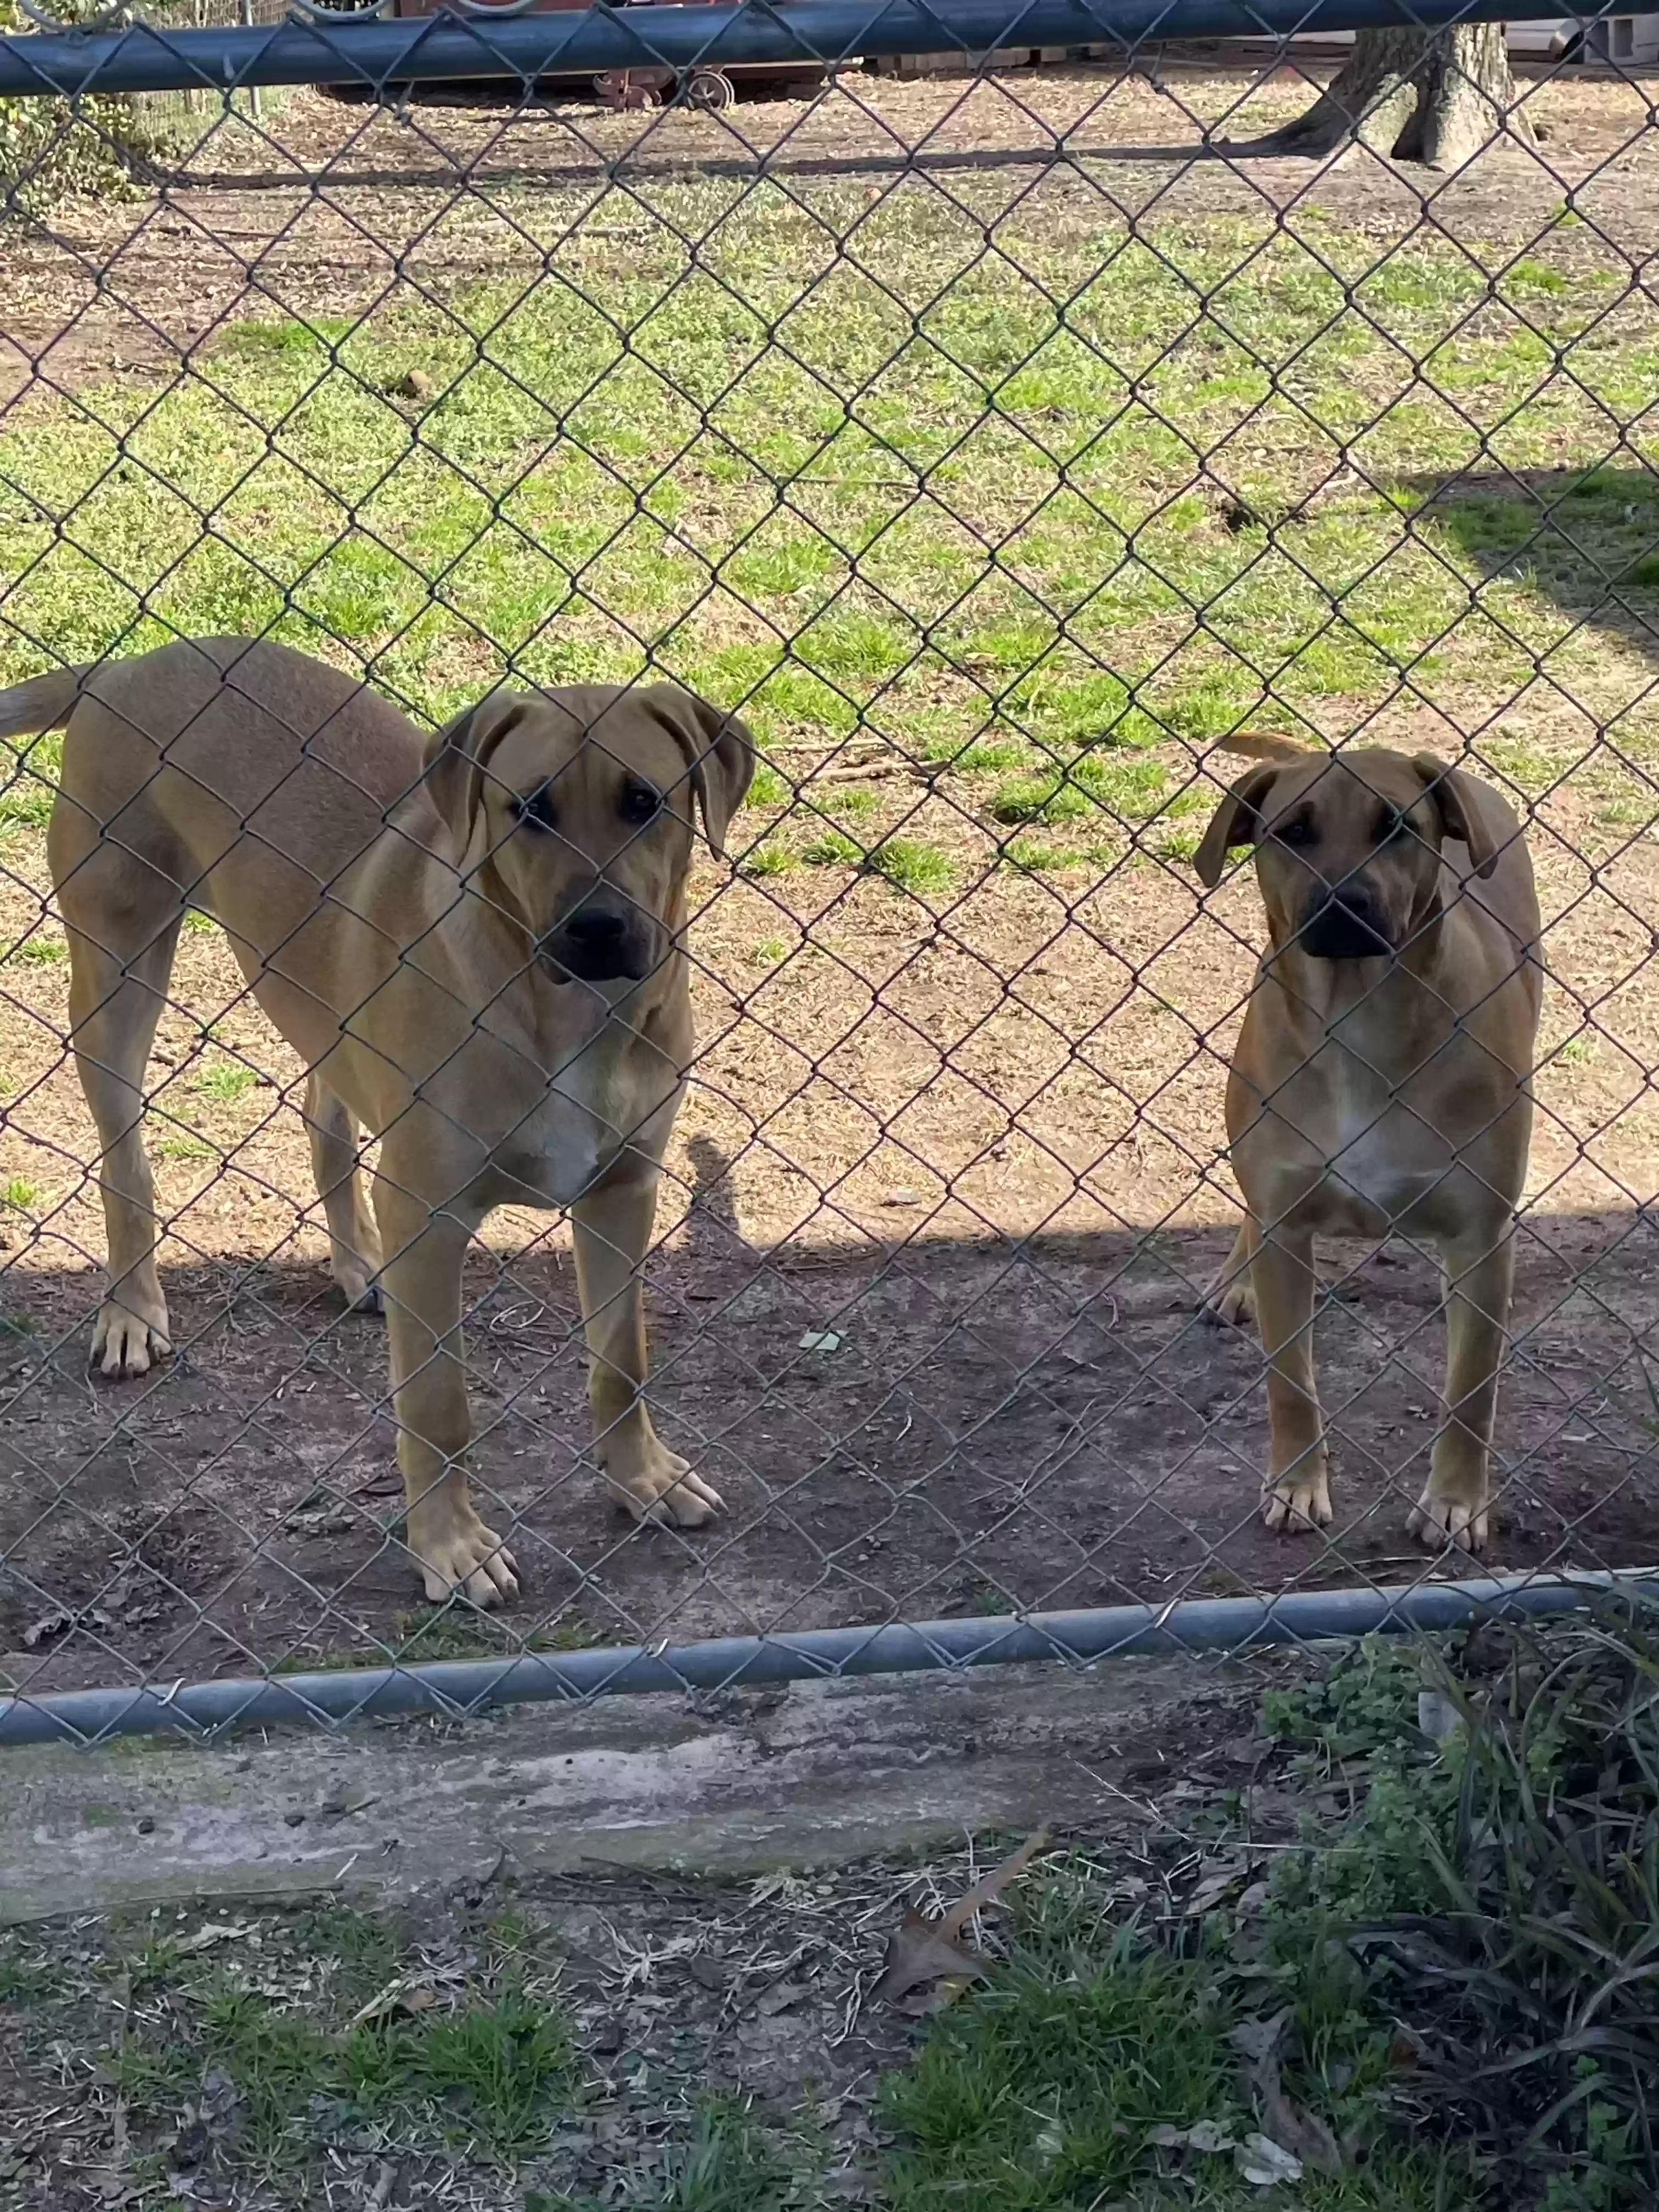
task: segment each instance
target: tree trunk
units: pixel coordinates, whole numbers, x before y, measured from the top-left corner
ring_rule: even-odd
[[[1471,160],[1501,131],[1525,147],[1536,143],[1523,107],[1517,106],[1503,28],[1500,24],[1462,25],[1432,36],[1415,27],[1359,31],[1350,61],[1305,114],[1277,133],[1252,143],[1250,151],[1323,155],[1353,140],[1398,160],[1419,161],[1437,169],[1457,167]]]

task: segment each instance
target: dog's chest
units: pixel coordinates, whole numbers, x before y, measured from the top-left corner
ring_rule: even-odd
[[[549,1206],[568,1206],[592,1188],[623,1149],[631,1133],[622,1127],[621,1089],[611,1055],[592,1047],[552,1073],[544,1097],[499,1151],[495,1163],[500,1170]]]
[[[1388,1224],[1405,1226],[1443,1189],[1455,1164],[1454,1147],[1413,1098],[1415,1085],[1395,1085],[1350,1051],[1332,1045],[1322,1056],[1316,1083],[1316,1109],[1304,1120],[1303,1129],[1327,1164],[1318,1208],[1334,1231],[1340,1224],[1369,1234]]]

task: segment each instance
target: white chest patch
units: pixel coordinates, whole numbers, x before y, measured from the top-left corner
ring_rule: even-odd
[[[552,1072],[544,1099],[501,1151],[497,1167],[545,1203],[566,1207],[588,1190],[622,1149],[629,1133],[617,1125],[613,1054],[593,1042]]]
[[[1341,1054],[1333,1102],[1335,1110],[1325,1147],[1332,1191],[1400,1224],[1441,1186],[1454,1161],[1443,1137],[1392,1097],[1386,1085],[1358,1066],[1348,1054]]]

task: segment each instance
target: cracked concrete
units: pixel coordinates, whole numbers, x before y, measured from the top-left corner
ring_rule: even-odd
[[[0,1752],[0,1923],[165,1901],[295,1897],[332,1891],[362,1902],[488,1878],[506,1863],[526,1872],[556,1872],[585,1862],[740,1870],[781,1863],[822,1865],[981,1830],[1096,1825],[1144,1780],[1245,1731],[1260,1680],[1215,1662],[1138,1659],[1103,1666],[1085,1675],[1052,1667],[817,1684],[707,1699],[612,1698],[580,1710],[533,1706],[462,1723],[418,1720],[358,1725],[328,1738],[292,1733],[205,1746],[132,1737],[90,1753],[47,1747]]]

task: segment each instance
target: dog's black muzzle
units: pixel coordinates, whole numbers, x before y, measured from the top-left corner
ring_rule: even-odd
[[[540,948],[543,959],[562,978],[596,983],[643,980],[652,973],[659,959],[657,924],[627,902],[590,894],[564,918],[556,922],[543,937]]]
[[[1387,917],[1370,893],[1357,884],[1333,891],[1316,893],[1308,903],[1297,939],[1304,951],[1314,958],[1335,960],[1371,958],[1390,956],[1396,948]]]

